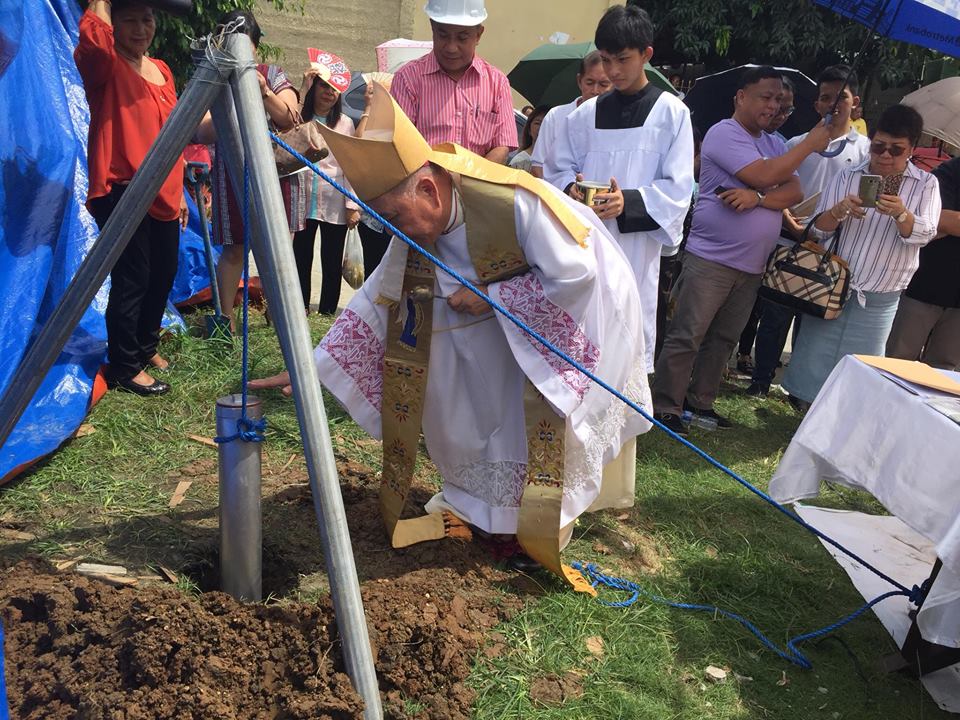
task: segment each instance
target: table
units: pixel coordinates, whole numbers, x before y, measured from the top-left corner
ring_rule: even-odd
[[[921,637],[930,643],[949,648],[960,648],[960,425],[928,405],[923,394],[916,394],[856,357],[850,355],[842,359],[825,383],[784,454],[770,484],[768,493],[781,503],[817,496],[823,480],[870,492],[890,512],[933,543],[942,565],[915,621]],[[953,379],[960,380],[958,373],[945,373]]]

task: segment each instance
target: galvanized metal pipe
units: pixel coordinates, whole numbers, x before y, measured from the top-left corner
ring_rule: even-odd
[[[239,439],[219,443],[219,504],[221,589],[238,600],[258,602],[262,599],[262,525],[261,502],[261,442],[244,442]],[[218,399],[216,405],[216,427],[219,438],[235,435],[243,412],[243,395],[231,394]],[[247,417],[254,421],[262,417],[261,401],[255,396],[247,396]]]
[[[239,67],[231,78],[236,114],[245,157],[250,169],[250,197],[253,203],[253,216],[260,227],[261,242],[254,233],[254,254],[264,282],[285,361],[290,374],[309,476],[347,672],[365,704],[364,717],[368,720],[381,720],[382,710],[378,685],[346,518],[320,385],[313,362],[313,350],[308,325],[303,312],[294,256],[290,237],[250,42],[246,35],[230,35],[226,41],[226,51],[239,61]],[[233,128],[217,126],[218,138],[233,132]],[[236,175],[235,158],[231,158],[236,181],[243,178]],[[228,140],[228,148],[236,143]]]
[[[99,235],[87,254],[53,312],[22,358],[0,402],[0,447],[4,444],[96,294],[127,245],[200,122],[218,94],[224,89],[229,69],[221,69],[206,59],[201,59],[192,78]]]

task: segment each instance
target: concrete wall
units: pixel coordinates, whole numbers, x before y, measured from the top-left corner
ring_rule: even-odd
[[[318,47],[341,55],[352,69],[369,70],[376,68],[375,45],[398,36],[427,41],[431,37],[429,21],[422,9],[427,0],[305,0],[305,15],[292,12],[277,13],[265,0],[260,0],[258,18],[264,30],[266,41],[283,49],[285,56],[281,63],[292,76],[299,77],[306,64],[305,47]],[[591,40],[598,20],[607,7],[617,4],[617,0],[485,0],[489,15],[479,49],[481,56],[508,73],[520,58],[534,48],[549,41],[552,33],[565,33],[573,43]],[[514,96],[518,106],[523,103],[521,96]]]

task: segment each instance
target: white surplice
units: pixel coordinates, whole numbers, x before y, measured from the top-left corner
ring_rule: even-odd
[[[650,429],[644,418],[528,337],[507,319],[494,312],[478,317],[452,311],[444,298],[459,290],[459,283],[438,268],[433,313],[433,331],[422,427],[428,451],[443,477],[443,499],[464,519],[490,533],[515,534],[525,480],[527,449],[523,402],[524,377],[528,378],[566,420],[564,489],[561,525],[568,525],[594,501],[600,490],[602,469],[629,439]],[[491,297],[616,389],[648,410],[651,406],[644,365],[641,305],[634,281],[622,252],[590,210],[567,199],[591,228],[584,249],[571,239],[536,195],[517,188],[515,207],[516,234],[531,271],[488,287]],[[388,308],[375,302],[383,288],[399,288],[408,248],[395,238],[381,264],[357,293],[314,352],[320,380],[369,434],[381,438],[382,367]],[[477,278],[466,245],[466,227],[462,224],[437,240],[437,257],[475,283]]]
[[[579,106],[566,119],[566,133],[558,133],[556,146],[548,150],[543,178],[563,191],[580,172],[589,181],[608,182],[613,176],[622,190],[639,190],[648,214],[660,227],[647,232],[620,233],[616,219],[605,220],[604,224],[623,250],[633,270],[640,294],[643,317],[645,360],[647,371],[652,373],[656,333],[656,314],[661,250],[665,247],[678,247],[681,243],[683,222],[689,208],[694,185],[692,132],[689,110],[679,99],[668,93],[662,93],[642,126],[617,129],[596,129],[596,109],[598,98],[592,98]]]

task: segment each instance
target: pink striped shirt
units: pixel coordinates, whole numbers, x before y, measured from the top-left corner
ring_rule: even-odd
[[[501,71],[477,56],[459,81],[455,81],[441,69],[432,52],[403,66],[394,76],[391,86],[391,94],[431,146],[446,142],[454,142],[477,154],[484,156],[494,148],[502,146],[517,148],[518,141],[509,82]]]

